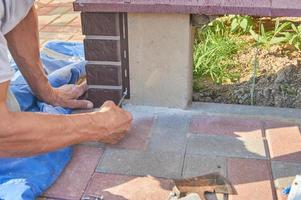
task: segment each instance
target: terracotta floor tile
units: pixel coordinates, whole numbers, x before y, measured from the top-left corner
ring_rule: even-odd
[[[139,177],[118,175],[98,173],[95,173],[84,195],[93,195],[104,196],[104,199],[115,200],[123,200],[127,199],[134,200],[166,200],[169,195],[173,185],[171,180],[154,178],[155,177]]]
[[[287,196],[286,196],[282,194],[282,190],[277,190],[277,196],[278,200],[287,200]]]
[[[244,119],[220,117],[216,116],[197,116],[192,119],[190,124],[189,131],[192,133],[204,134],[213,135],[224,135],[238,137],[245,137],[258,138],[262,137],[262,127],[263,125],[261,121],[252,119]]]
[[[301,161],[301,134],[300,130],[298,126],[288,126],[290,127],[270,128],[266,129],[266,135],[269,147],[270,153],[270,155],[273,160],[288,161],[300,163]]]
[[[49,26],[45,26],[42,30],[44,32],[49,32],[66,33],[80,33],[81,35],[81,29],[80,27],[70,26],[65,26],[51,25],[47,25]]]
[[[126,136],[121,142],[116,145],[110,145],[111,147],[116,148],[120,148],[132,150],[145,150],[149,141],[151,128],[154,122],[154,117],[152,116],[145,116],[134,119],[136,118],[134,116],[134,118],[131,130],[129,132]]]
[[[73,199],[80,199],[90,179],[93,174],[96,167],[103,153],[101,149],[84,146],[76,146],[74,149],[73,157],[71,161],[61,176],[56,182],[43,196],[52,198]]]
[[[44,6],[46,7],[41,7],[37,9],[37,13],[39,16],[42,15],[47,15],[54,9],[56,8],[50,7]]]
[[[268,161],[247,159],[229,159],[227,165],[228,163],[228,177],[231,182],[234,186],[237,192],[237,195],[232,195],[228,198],[231,200],[245,200],[249,199],[260,200],[273,200],[273,192],[271,182],[270,173],[270,169],[268,163]]]

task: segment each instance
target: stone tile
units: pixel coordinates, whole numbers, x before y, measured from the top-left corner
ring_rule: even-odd
[[[114,40],[105,40],[89,39],[85,39],[84,42],[85,52],[85,56],[86,60],[93,61],[116,61],[116,62],[121,60],[120,51],[120,41]]]
[[[275,182],[275,187],[278,189],[282,189],[292,184],[297,174],[301,174],[301,165],[300,163],[296,163],[277,161],[272,161],[272,167],[273,175]]]
[[[228,177],[230,181],[234,186],[237,192],[237,195],[230,195],[228,200],[236,200],[253,199],[260,200],[275,199],[272,188],[271,182],[270,169],[267,161],[262,160],[242,159],[228,159],[227,163],[228,171]]]
[[[205,200],[228,200],[227,196],[223,194],[207,194],[205,195],[207,199]]]
[[[286,195],[282,194],[282,189],[277,189],[277,199],[280,200],[287,200],[288,199]]]
[[[79,17],[79,13],[65,13],[67,14],[62,14],[59,18],[55,19],[51,24],[52,25],[66,25],[73,20],[78,17]]]
[[[84,36],[80,34],[76,34],[74,35],[69,39],[73,41],[83,42],[84,38]]]
[[[268,143],[271,157],[273,160],[277,160],[295,162],[300,163],[301,161],[301,135],[300,130],[298,126],[292,126],[288,127],[274,128],[266,129],[266,136]]]
[[[203,155],[231,157],[246,158],[263,159],[267,159],[266,156],[264,144],[262,139],[240,138],[231,137],[223,136],[216,136],[200,135],[190,134],[188,137],[187,148],[186,150],[187,154],[198,155]]]
[[[166,178],[180,178],[181,174],[183,160],[183,156],[176,153],[152,152],[145,152],[130,150],[106,149],[102,160],[99,164],[96,170],[98,172],[120,174],[127,175],[142,176],[149,175],[157,177]]]
[[[154,119],[154,116],[150,116],[136,117],[134,115],[131,129],[125,138],[116,145],[110,145],[110,147],[115,148],[127,149],[132,150],[144,150],[147,148],[147,144],[148,144]]]
[[[56,182],[50,189],[45,192],[44,196],[52,198],[69,199],[80,199],[90,179],[93,174],[99,160],[102,155],[102,150],[98,148],[94,148],[82,146],[76,146],[74,149],[73,157],[70,163],[64,171],[60,178]]]
[[[81,28],[81,21],[80,17],[78,17],[76,18],[69,23],[68,25],[71,26],[76,26]]]
[[[38,20],[39,26],[45,25],[49,24],[57,18],[60,16],[58,15],[40,15],[42,16],[38,16]]]
[[[122,85],[122,74],[120,66],[104,65],[86,64],[85,69],[86,67],[87,79],[87,84],[90,85],[113,85],[118,86]]]
[[[209,116],[195,116],[191,121],[190,125],[189,130],[192,133],[204,134],[213,135],[224,135],[236,137],[259,138],[263,137],[262,136],[262,128],[263,124],[260,120],[248,119],[241,119],[229,117]]]
[[[67,40],[72,37],[72,34],[68,33],[62,33],[52,32],[48,32],[40,31],[40,38],[45,39],[63,40]]]
[[[121,200],[125,199],[138,200],[166,200],[168,197],[171,190],[173,186],[173,181],[166,179],[161,179],[148,176],[146,177],[140,177],[119,175],[98,173],[95,173],[85,193],[86,196],[91,195],[95,195],[102,196],[106,199],[113,200]]]
[[[42,15],[47,15],[54,9],[56,8],[50,7],[42,7],[37,9],[37,13],[39,16]]]
[[[114,101],[115,104],[118,104],[122,96],[122,90],[120,89],[97,89],[91,88],[87,91],[85,99],[87,99],[93,102],[94,106],[94,108],[100,108],[105,101],[110,100]]]
[[[206,174],[215,172],[219,172],[221,175],[226,176],[226,162],[225,158],[213,156],[206,156],[190,155],[186,155],[185,158],[184,166],[183,171],[183,177],[186,178],[198,176]]]
[[[70,10],[71,9],[70,6],[58,6],[60,7],[55,7],[47,14],[54,15],[60,15],[64,14]]]
[[[160,115],[157,119],[152,130],[152,137],[148,148],[150,151],[175,152],[184,154],[186,146],[187,137],[188,125],[190,119],[188,115],[180,114],[168,114],[164,115]]]
[[[280,128],[284,128],[293,127],[297,125],[295,124],[289,123],[277,121],[264,121],[264,129],[271,129]]]
[[[42,31],[45,32],[51,32],[68,33],[76,33],[80,34],[81,29],[79,28],[81,27],[69,26],[64,26],[52,25],[48,25],[44,27],[43,27]]]

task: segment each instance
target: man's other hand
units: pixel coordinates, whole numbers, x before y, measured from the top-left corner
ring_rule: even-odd
[[[94,104],[90,101],[86,100],[78,100],[79,97],[83,95],[86,91],[88,87],[86,82],[81,83],[83,84],[78,85],[68,84],[70,85],[65,85],[61,87],[57,88],[53,88],[50,95],[44,99],[43,100],[52,105],[65,107],[73,109],[92,109]]]

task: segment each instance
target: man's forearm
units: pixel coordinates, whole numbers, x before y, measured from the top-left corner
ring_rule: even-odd
[[[42,64],[40,59],[39,46],[39,39],[38,24],[36,12],[34,6],[32,8],[24,19],[11,31],[5,35],[10,51],[12,55],[20,70],[30,86],[33,91],[38,98],[46,100],[50,93],[51,93],[52,89],[44,72]]]
[[[3,112],[2,110],[1,115],[6,117],[1,117],[0,126],[1,133],[0,134],[0,157],[12,157],[27,156],[52,151],[64,147],[86,141],[98,140],[100,134],[105,134],[105,128],[98,128],[97,132],[93,133],[89,127],[90,124],[95,123],[87,114],[77,115],[52,115],[40,113],[21,113]],[[103,120],[98,122],[98,126],[106,121]]]

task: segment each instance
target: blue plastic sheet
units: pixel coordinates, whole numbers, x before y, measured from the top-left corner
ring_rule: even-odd
[[[72,153],[72,148],[69,147],[52,152],[36,156],[21,158],[0,158],[0,200],[31,200],[42,194],[45,190],[51,186],[60,175],[67,164],[70,161]],[[85,66],[83,46],[81,43],[63,42],[57,42],[53,41],[46,44],[41,53],[41,58],[50,83],[54,87],[59,87],[63,85],[76,83],[79,78],[85,75],[84,64]],[[40,101],[33,95],[31,90],[25,80],[20,73],[15,63],[11,59],[11,65],[15,68],[16,72],[10,86],[11,91],[14,93],[20,105],[22,111],[27,112],[43,112],[55,114],[70,114],[72,110],[65,108],[52,106]]]

